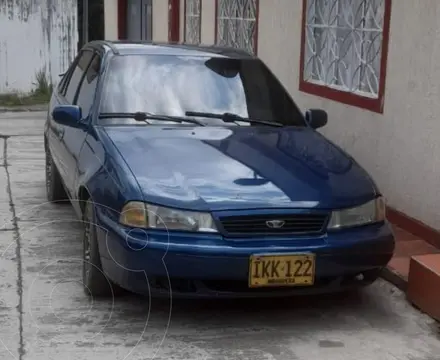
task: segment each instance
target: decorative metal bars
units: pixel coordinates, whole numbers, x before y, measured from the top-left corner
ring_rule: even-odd
[[[306,19],[306,28],[304,60],[304,80],[310,82],[369,97],[378,98],[381,64],[385,0],[307,0]]]
[[[185,0],[185,25],[184,34],[185,42],[193,44],[198,44],[201,40],[201,0]]]
[[[248,51],[255,54],[256,46],[257,16],[257,0],[217,0],[217,18],[216,41],[218,45],[235,47]]]

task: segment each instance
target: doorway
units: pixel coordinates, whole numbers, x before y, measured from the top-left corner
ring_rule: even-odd
[[[104,11],[104,0],[78,0],[78,52],[88,41],[99,40],[104,40],[105,36]]]
[[[127,36],[128,40],[137,41],[152,41],[152,0],[128,0],[127,3]]]
[[[168,41],[173,42],[179,42],[180,38],[180,0],[168,0]]]

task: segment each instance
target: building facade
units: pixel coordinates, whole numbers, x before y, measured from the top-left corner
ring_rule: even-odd
[[[373,177],[392,207],[439,230],[438,211],[440,200],[440,121],[438,121],[440,88],[438,82],[440,71],[437,60],[440,54],[440,48],[434,45],[440,38],[440,3],[436,0],[296,0],[152,0],[148,19],[151,39],[158,41],[177,40],[195,43],[229,45],[243,48],[258,55],[277,75],[301,108],[324,108],[329,114],[329,124],[321,131],[330,139],[349,152]],[[107,39],[130,38],[126,28],[132,16],[127,12],[129,0],[106,0],[106,35]],[[143,32],[145,22],[130,31]]]

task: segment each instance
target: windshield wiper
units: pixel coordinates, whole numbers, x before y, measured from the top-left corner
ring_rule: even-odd
[[[184,113],[186,116],[195,117],[200,117],[216,119],[220,119],[227,123],[233,123],[238,121],[245,122],[253,124],[259,124],[271,126],[280,127],[284,126],[283,124],[275,122],[268,121],[258,120],[242,117],[236,114],[231,113],[215,114],[217,113],[198,112],[188,111]]]
[[[195,124],[201,126],[207,126],[203,122],[185,117],[174,116],[168,115],[155,115],[150,113],[144,112],[127,113],[123,112],[117,112],[113,113],[100,113],[99,116],[100,119],[125,118],[131,118],[136,121],[149,123],[147,120],[152,120],[167,121],[179,123],[185,122]]]

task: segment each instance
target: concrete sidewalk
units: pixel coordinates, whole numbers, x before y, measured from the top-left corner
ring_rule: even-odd
[[[55,205],[46,203],[43,140],[42,135],[45,113],[0,113],[0,197],[0,216],[3,226],[0,232],[0,341],[0,359],[41,360],[59,359],[92,360],[189,359],[212,360],[216,359],[317,360],[432,360],[439,359],[440,349],[439,333],[436,323],[410,306],[406,301],[404,293],[389,283],[381,280],[359,294],[350,296],[326,296],[280,300],[227,301],[219,302],[151,300],[129,295],[115,300],[90,300],[84,295],[81,285],[81,226],[69,205]]]

